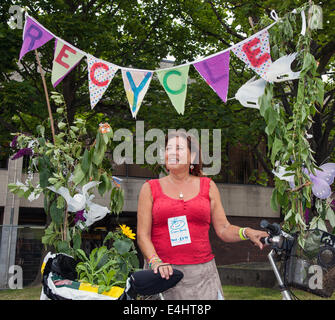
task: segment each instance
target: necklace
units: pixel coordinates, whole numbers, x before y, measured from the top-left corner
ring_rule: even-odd
[[[179,199],[181,199],[181,201],[184,197],[183,193],[181,190],[179,194]],[[172,179],[170,175],[170,179],[171,181],[175,186],[175,184]]]

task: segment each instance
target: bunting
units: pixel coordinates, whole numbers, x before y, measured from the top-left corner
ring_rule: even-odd
[[[138,112],[143,99],[149,87],[150,82],[152,78],[152,72],[139,71],[129,70],[122,70],[122,76],[127,97],[130,107],[132,115],[135,119]]]
[[[107,89],[111,81],[118,70],[118,68],[116,65],[105,62],[92,56],[87,56],[88,72],[89,87],[91,108],[93,109]]]
[[[258,108],[257,102],[264,89],[265,83],[271,81],[285,81],[299,78],[299,72],[286,78],[281,75],[283,70],[290,70],[288,64],[293,60],[289,57],[273,63],[271,59],[268,29],[281,20],[271,11],[271,16],[275,22],[247,39],[233,45],[229,48],[208,57],[171,68],[154,70],[142,70],[118,66],[112,63],[104,61],[84,52],[56,36],[27,14],[23,34],[23,41],[19,57],[20,60],[28,52],[40,47],[55,37],[55,45],[51,79],[52,84],[55,88],[76,66],[85,55],[87,59],[88,73],[88,83],[91,109],[93,109],[102,97],[119,69],[121,70],[124,87],[132,115],[135,119],[150,85],[154,72],[163,87],[171,102],[178,114],[184,114],[190,65],[194,66],[196,70],[217,95],[226,103],[229,84],[229,74],[230,50],[250,68],[259,75],[262,81],[258,81],[254,78],[240,89],[234,97],[244,106]],[[255,92],[251,92],[256,88]]]
[[[71,47],[66,44],[62,41],[56,38],[55,44],[54,59],[53,64],[51,82],[55,88],[65,77],[79,62],[83,57],[84,55],[77,50],[75,50],[71,45]]]
[[[24,55],[28,52],[32,50],[36,49],[40,47],[52,39],[53,39],[53,35],[46,30],[34,21],[28,16],[27,15],[24,28],[23,35],[23,42],[20,53],[19,60],[21,60]]]
[[[184,114],[185,103],[187,88],[188,75],[189,69],[189,65],[181,67],[170,69],[165,69],[160,71],[156,71],[159,80],[169,97],[172,103],[176,110],[180,114]]]
[[[207,83],[218,95],[225,103],[227,100],[227,95],[229,83],[229,59],[230,55],[229,50],[223,53],[197,63],[194,63],[194,66],[199,73],[204,79]]]
[[[266,80],[266,74],[272,62],[271,61],[269,39],[269,34],[267,30],[264,30],[231,48],[236,56],[242,60],[245,64]]]

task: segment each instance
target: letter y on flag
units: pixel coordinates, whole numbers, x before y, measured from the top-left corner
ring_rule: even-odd
[[[149,87],[152,77],[152,72],[143,71],[127,70],[122,70],[122,76],[127,97],[130,107],[132,115],[135,119],[139,110],[144,97]]]

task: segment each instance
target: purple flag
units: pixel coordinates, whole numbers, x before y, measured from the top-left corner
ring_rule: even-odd
[[[209,86],[218,94],[221,99],[225,102],[227,101],[227,96],[229,81],[229,58],[230,56],[229,51],[227,51],[215,56],[194,64],[195,67],[200,74],[206,81]]]
[[[28,16],[26,16],[26,20],[24,30],[23,41],[22,48],[21,48],[19,60],[28,52],[32,50],[36,49],[43,45],[54,37],[52,35]]]

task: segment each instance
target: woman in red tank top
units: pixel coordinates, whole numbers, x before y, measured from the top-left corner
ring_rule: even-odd
[[[220,240],[227,242],[234,242],[249,239],[256,245],[263,248],[260,238],[268,236],[266,232],[255,230],[251,228],[242,228],[230,224],[227,219],[221,203],[220,196],[217,186],[210,178],[202,176],[202,167],[200,146],[194,138],[180,132],[166,137],[165,164],[169,174],[165,177],[148,181],[142,187],[139,195],[138,208],[137,240],[146,262],[145,266],[152,268],[155,272],[159,271],[162,277],[168,279],[174,268],[181,270],[184,274],[183,278],[175,287],[168,290],[163,294],[166,300],[210,300],[223,298],[222,287],[209,240],[209,229],[211,222]]]

